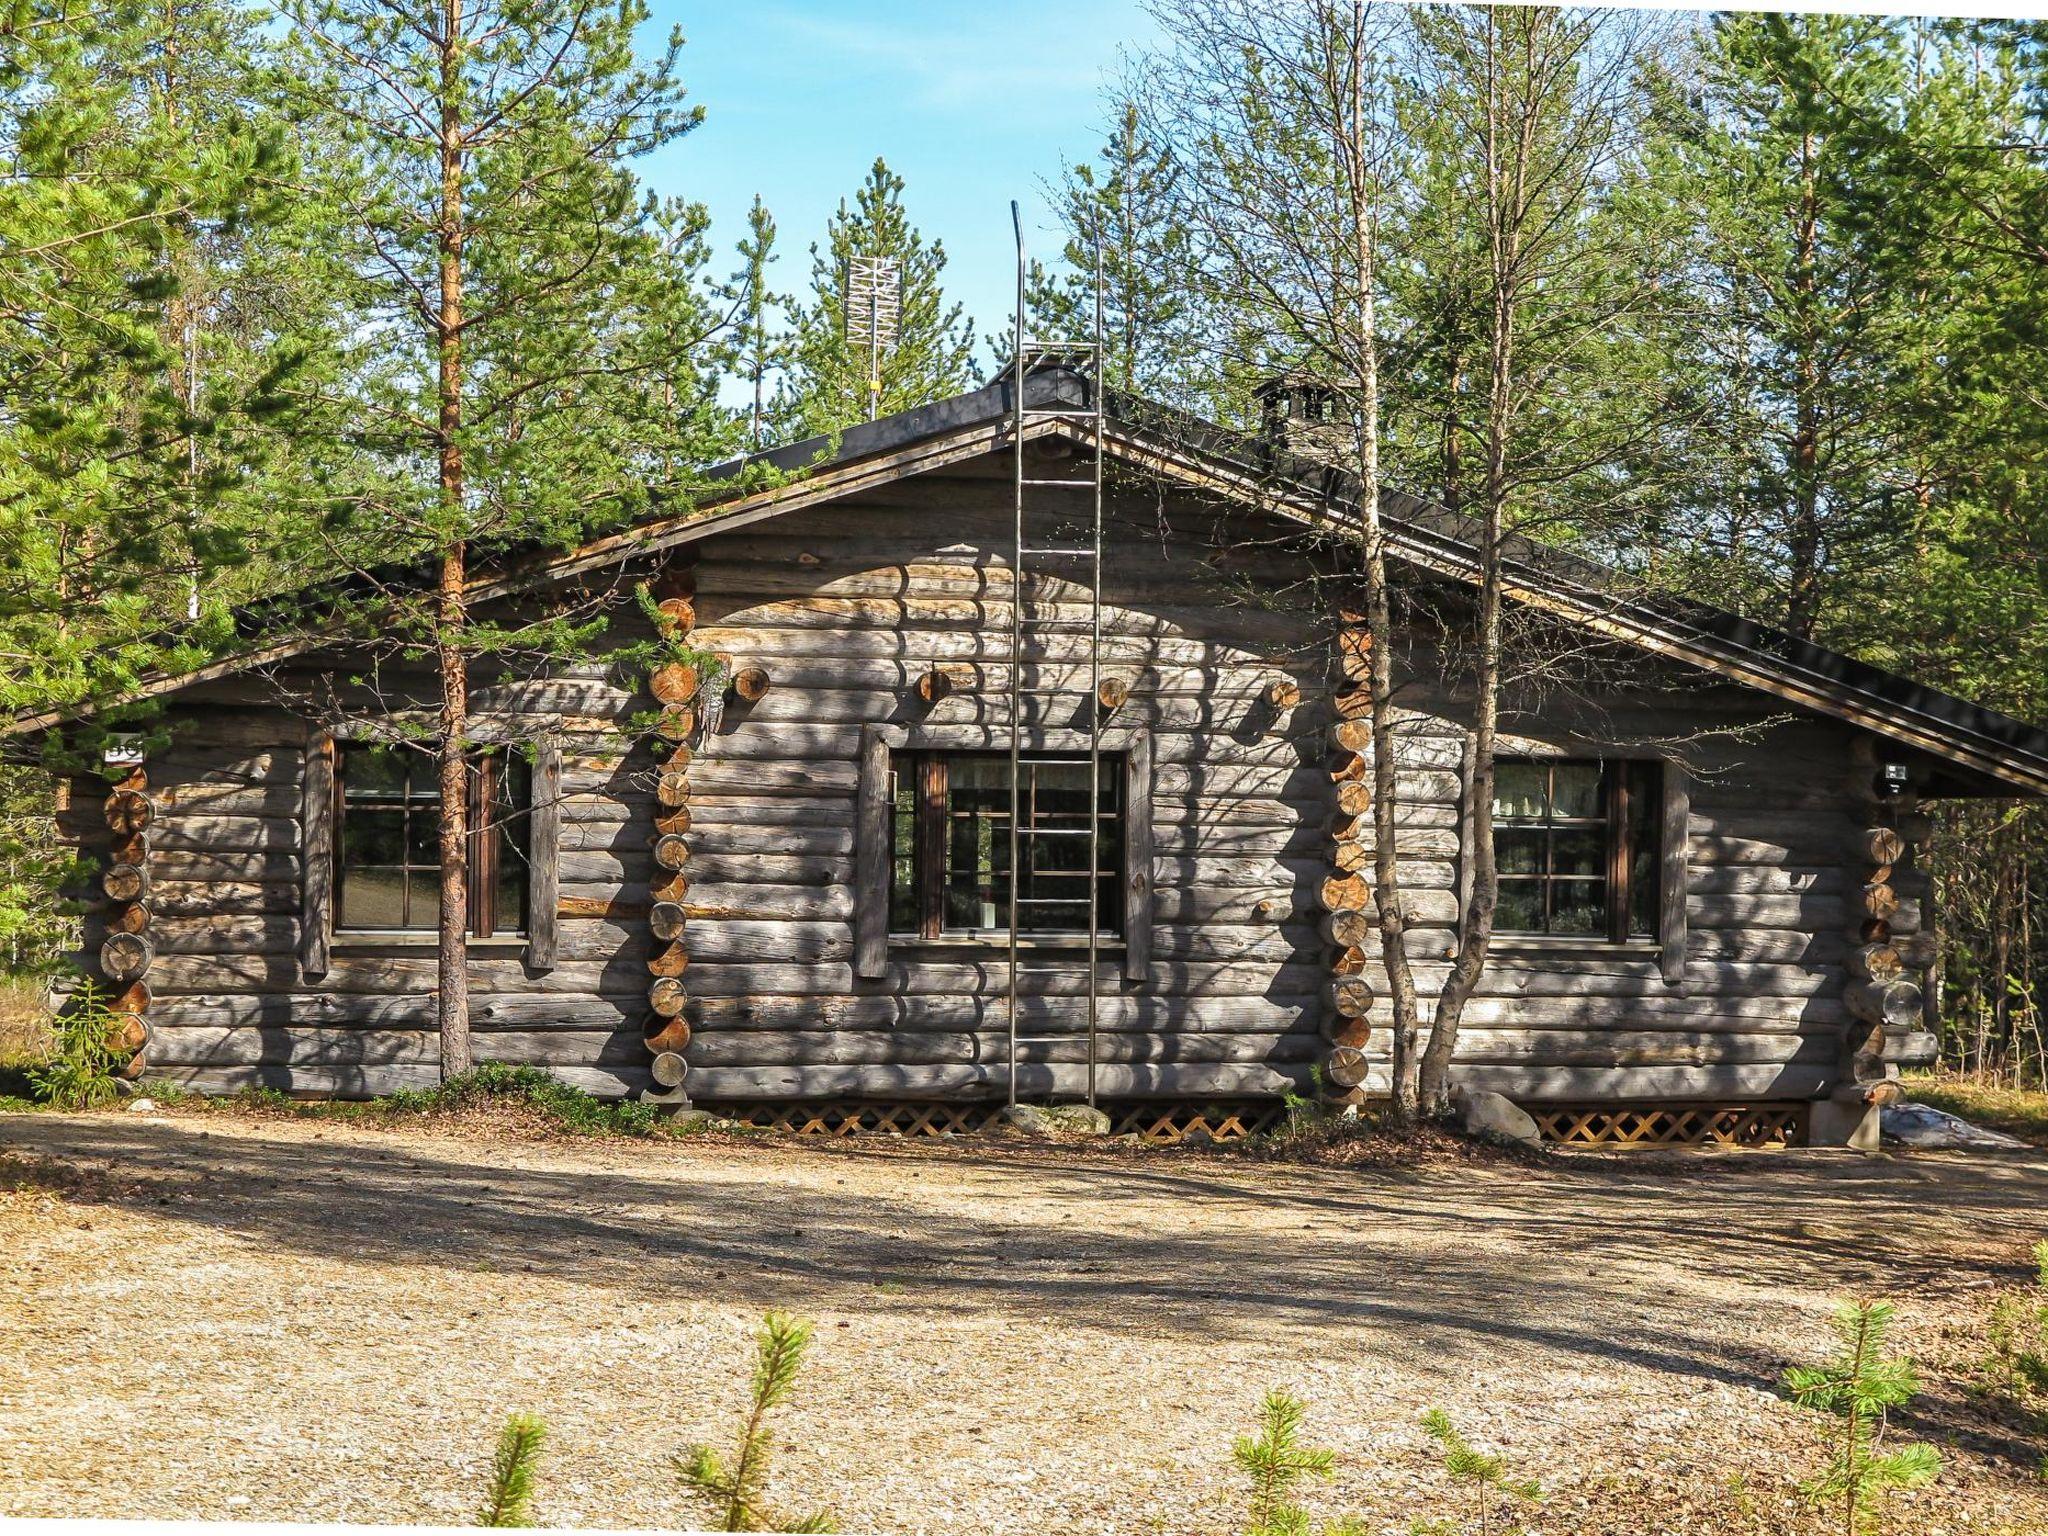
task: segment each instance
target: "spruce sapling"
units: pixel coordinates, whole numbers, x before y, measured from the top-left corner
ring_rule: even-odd
[[[1884,1356],[1883,1349],[1895,1310],[1886,1302],[1864,1302],[1842,1306],[1833,1323],[1842,1345],[1835,1358],[1819,1366],[1793,1368],[1785,1373],[1785,1385],[1797,1403],[1841,1417],[1840,1429],[1832,1438],[1830,1460],[1821,1474],[1801,1487],[1815,1507],[1839,1509],[1843,1536],[1859,1536],[1878,1527],[1884,1497],[1893,1491],[1923,1487],[1938,1476],[1941,1459],[1932,1447],[1917,1444],[1888,1453],[1880,1451],[1887,1410],[1905,1404],[1917,1394],[1920,1384],[1909,1360]]]
[[[546,1435],[544,1421],[535,1414],[513,1414],[502,1428],[494,1456],[490,1485],[477,1522],[484,1527],[524,1527],[532,1525],[531,1500],[537,1468]]]
[[[1513,1501],[1534,1502],[1541,1498],[1541,1490],[1536,1481],[1511,1477],[1501,1456],[1482,1453],[1461,1435],[1443,1409],[1432,1409],[1423,1416],[1422,1427],[1438,1447],[1441,1465],[1454,1482],[1470,1487],[1482,1536],[1492,1532],[1497,1495]],[[1445,1530],[1445,1524],[1420,1529]]]
[[[1259,1435],[1239,1437],[1232,1449],[1233,1462],[1251,1479],[1251,1496],[1244,1536],[1310,1536],[1311,1526],[1307,1512],[1294,1501],[1294,1492],[1306,1478],[1329,1478],[1334,1466],[1334,1451],[1301,1444],[1300,1435],[1305,1409],[1304,1402],[1281,1389],[1270,1390],[1262,1401]],[[1349,1517],[1323,1529],[1325,1536],[1351,1536],[1363,1528]]]
[[[833,1530],[830,1515],[820,1511],[790,1522],[772,1512],[765,1502],[773,1445],[767,1416],[792,1395],[805,1351],[813,1338],[811,1323],[771,1311],[756,1336],[757,1358],[751,1384],[749,1411],[743,1421],[734,1458],[730,1465],[706,1444],[689,1445],[674,1463],[681,1482],[719,1506],[719,1529],[730,1532],[763,1531],[819,1533]]]

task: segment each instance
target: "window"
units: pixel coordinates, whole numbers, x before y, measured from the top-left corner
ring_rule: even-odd
[[[1547,935],[1618,941],[1657,936],[1660,857],[1659,846],[1661,765],[1653,762],[1504,761],[1497,763],[1493,810],[1495,851],[1501,885],[1495,928],[1503,934]]]
[[[890,931],[926,938],[1007,936],[1010,854],[1010,765],[1007,753],[896,752],[890,758],[891,847]],[[1086,757],[1031,755],[1019,766],[1019,934],[1037,937],[1085,936],[1088,930],[1089,763]],[[1117,755],[1103,754],[1099,784],[1098,931],[1103,937],[1120,937],[1123,913],[1119,872],[1123,861],[1123,763]]]
[[[338,927],[345,930],[433,930],[438,927],[440,795],[438,763],[431,754],[413,748],[351,743],[339,748],[336,781],[339,858],[337,862]],[[480,937],[521,932],[526,920],[529,867],[523,842],[530,796],[528,765],[518,756],[501,752],[474,757],[468,771],[470,934]]]

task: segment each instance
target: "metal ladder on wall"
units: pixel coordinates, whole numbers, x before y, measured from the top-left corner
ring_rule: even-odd
[[[1077,1038],[1070,1033],[1022,1034],[1019,1027],[1020,912],[1052,898],[1021,896],[1021,797],[1025,701],[1038,702],[1037,720],[1049,723],[1058,700],[1081,697],[1088,728],[1088,775],[1086,1021],[1086,1103],[1095,1106],[1099,1049],[1102,713],[1099,708],[1103,545],[1104,402],[1101,384],[1103,353],[1103,289],[1100,242],[1096,240],[1092,337],[1043,341],[1030,337],[1027,295],[1028,263],[1018,204],[1010,204],[1018,258],[1012,389],[1012,446],[1015,507],[1008,690],[1010,820],[1007,994],[1007,1102],[1018,1103],[1019,1047],[1065,1043]],[[1040,562],[1068,572],[1080,561],[1088,572],[1086,693],[1049,683],[1055,667],[1040,660],[1039,686],[1026,686],[1026,583]],[[1053,420],[1081,430],[1089,444],[1086,475],[1032,475],[1025,459],[1027,426]],[[1032,372],[1054,367],[1082,372],[1086,380],[1086,406],[1026,403],[1026,386]],[[1085,544],[1070,508],[1063,522],[1040,504],[1076,491],[1087,493],[1089,509]],[[1063,629],[1046,621],[1047,633]]]

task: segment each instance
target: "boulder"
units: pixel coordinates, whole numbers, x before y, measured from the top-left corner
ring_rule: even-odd
[[[1464,1131],[1471,1136],[1535,1145],[1541,1142],[1540,1130],[1533,1118],[1504,1096],[1490,1091],[1459,1088],[1454,1101]]]
[[[1002,1124],[1022,1134],[1046,1140],[1108,1136],[1110,1129],[1109,1117],[1103,1111],[1083,1105],[1064,1105],[1050,1106],[1020,1104],[1006,1107],[1000,1118]]]
[[[1978,1126],[1928,1105],[1909,1101],[1885,1105],[1882,1110],[1882,1135],[1885,1142],[1912,1148],[1954,1150],[2003,1150],[2026,1147],[2026,1143],[2010,1136]]]

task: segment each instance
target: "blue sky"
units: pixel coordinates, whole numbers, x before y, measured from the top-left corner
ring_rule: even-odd
[[[1014,259],[1007,204],[1014,196],[1024,207],[1027,239],[1040,255],[1058,250],[1041,183],[1055,176],[1062,161],[1088,159],[1101,139],[1103,86],[1116,70],[1119,46],[1150,33],[1137,0],[1020,0],[968,3],[927,0],[724,0],[651,0],[650,49],[675,25],[684,30],[680,75],[707,115],[705,124],[639,165],[653,190],[703,202],[710,208],[721,276],[735,264],[730,253],[755,192],[762,194],[781,226],[776,283],[786,291],[806,286],[810,247],[841,198],[850,196],[878,153],[906,180],[905,203],[918,226],[946,245],[948,290],[975,315],[978,337],[1004,327],[1014,302]]]

